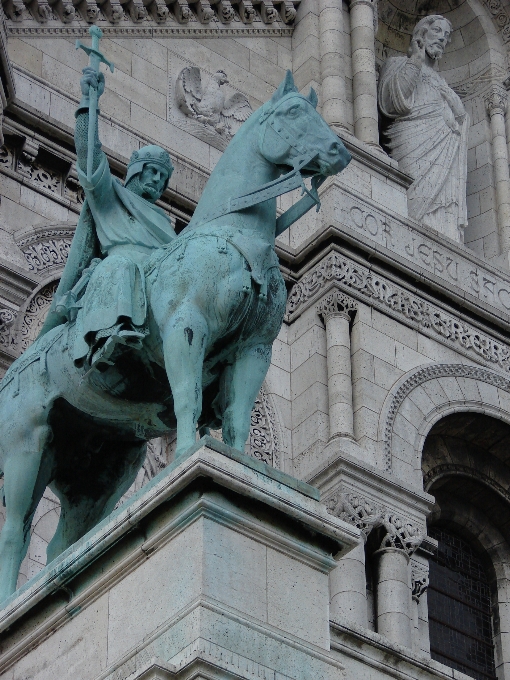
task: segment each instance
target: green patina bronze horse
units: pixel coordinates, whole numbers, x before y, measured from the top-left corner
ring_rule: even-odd
[[[144,460],[146,441],[177,428],[177,458],[195,444],[197,427],[222,427],[225,443],[242,451],[249,433],[251,410],[270,364],[272,344],[282,325],[286,300],[286,291],[274,249],[275,237],[318,202],[317,187],[325,177],[340,172],[351,160],[347,150],[315,110],[317,99],[313,90],[307,98],[298,93],[290,72],[273,97],[243,124],[213,171],[190,224],[173,242],[154,252],[145,269],[150,331],[141,350],[124,351],[103,373],[76,366],[71,355],[77,329],[75,323],[63,323],[39,338],[10,368],[0,386],[0,417],[2,425],[0,467],[4,474],[6,521],[0,537],[0,602],[15,590],[19,567],[28,547],[32,517],[47,485],[61,500],[61,515],[57,531],[47,550],[49,562],[109,514],[133,481]],[[304,198],[276,220],[276,196],[303,185]],[[312,189],[305,189],[302,177],[312,177]]]

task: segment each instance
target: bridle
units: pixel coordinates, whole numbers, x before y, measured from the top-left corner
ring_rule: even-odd
[[[302,188],[302,198],[276,219],[276,237],[298,219],[315,206],[318,212],[320,205],[318,190],[327,177],[318,173],[313,175],[311,181],[311,189],[307,189],[300,171],[315,160],[319,156],[318,152],[310,153],[300,144],[295,142],[297,135],[292,135],[292,124],[291,130],[283,134],[281,129],[275,127],[274,120],[270,120],[268,124],[277,135],[290,147],[296,151],[292,170],[273,181],[265,184],[258,189],[239,196],[230,198],[204,215],[198,222],[193,224],[195,228],[225,215],[245,209],[294,190],[300,187]],[[274,108],[265,113],[260,123],[264,122],[275,112]]]

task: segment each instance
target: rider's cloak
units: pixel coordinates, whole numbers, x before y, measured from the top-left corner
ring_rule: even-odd
[[[102,260],[91,273],[84,299],[85,305],[95,318],[87,319],[86,309],[80,310],[81,324],[84,333],[113,325],[119,316],[126,316],[136,323],[145,316],[145,286],[142,264],[148,253],[172,241],[176,237],[170,220],[163,210],[124,187],[119,180],[111,176],[106,157],[103,153],[101,161],[90,182],[78,167],[78,175],[86,196],[64,270],[49,312],[40,334],[45,334],[53,328],[69,320],[69,305],[70,293],[80,287],[80,279],[87,277],[85,270],[96,263],[98,257]]]

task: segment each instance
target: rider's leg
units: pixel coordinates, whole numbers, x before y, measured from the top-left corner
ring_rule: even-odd
[[[196,425],[202,409],[202,375],[204,358],[208,337],[208,327],[205,319],[197,310],[195,304],[185,301],[168,321],[163,331],[165,366],[173,396],[175,413],[177,421],[177,440],[176,459],[184,454],[196,441]]]
[[[241,347],[237,352],[235,361],[228,371],[229,374],[224,382],[225,386],[226,407],[223,416],[223,425],[222,432],[224,442],[236,449],[243,451],[249,435],[250,425],[250,417],[252,409],[270,364],[271,358],[271,344],[258,344]]]
[[[98,494],[96,489],[90,490],[90,494],[82,493],[82,489],[77,489],[65,484],[65,491],[61,488],[57,479],[51,486],[60,499],[61,505],[60,519],[55,534],[47,547],[47,564],[54,559],[70,546],[77,541],[113,511],[118,502],[133,483],[145,459],[146,453],[146,442],[117,442],[110,444],[110,449],[105,452],[98,461],[97,477],[101,476],[106,482],[103,492]]]
[[[24,422],[11,422],[1,447],[8,452],[3,463],[4,479],[4,494],[6,510],[6,520],[0,536],[0,602],[15,591],[20,565],[27,551],[30,539],[30,528],[33,516],[39,502],[50,479],[52,470],[52,457],[47,448],[51,432],[46,422],[47,411],[39,405],[34,404],[31,412],[19,409],[18,421],[23,418]]]

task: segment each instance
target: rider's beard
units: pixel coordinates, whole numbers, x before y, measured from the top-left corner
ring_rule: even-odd
[[[126,189],[127,188],[134,193],[142,197],[148,201],[154,203],[160,198],[161,192],[156,189],[152,186],[145,184],[140,183],[140,176],[138,175],[133,176],[126,185]]]

